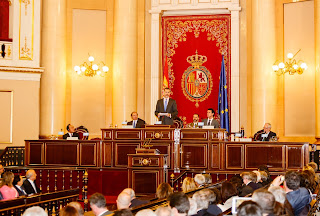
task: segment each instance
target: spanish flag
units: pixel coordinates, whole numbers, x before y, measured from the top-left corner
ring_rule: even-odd
[[[169,86],[169,78],[168,71],[168,67],[167,56],[165,59],[163,70],[163,89],[166,88],[170,87]]]

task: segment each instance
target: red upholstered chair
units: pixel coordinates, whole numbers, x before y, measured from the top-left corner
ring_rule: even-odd
[[[85,133],[89,133],[88,129],[87,128],[83,126],[80,126],[75,129],[75,130],[79,135],[79,140],[88,140],[88,136],[84,136],[83,134]]]

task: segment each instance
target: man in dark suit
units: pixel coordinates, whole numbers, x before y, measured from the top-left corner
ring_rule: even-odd
[[[38,186],[37,186],[35,182],[37,175],[35,171],[35,170],[31,170],[33,169],[27,171],[26,176],[27,179],[23,182],[23,186],[25,190],[25,191],[29,196],[29,194],[33,194],[40,193],[41,191]]]
[[[178,111],[176,101],[170,98],[171,91],[169,88],[165,88],[164,90],[163,97],[164,95],[163,99],[158,100],[157,103],[155,113],[156,116],[158,117],[159,121],[162,121],[162,124],[167,125],[173,125],[173,119],[178,115]]]
[[[218,122],[218,120],[217,122],[214,118],[215,112],[212,108],[209,108],[207,111],[207,118],[202,120],[203,123],[204,121],[204,125],[207,126],[214,126],[214,128],[219,128],[220,126]]]
[[[140,128],[144,126],[146,124],[145,121],[139,118],[138,117],[138,113],[136,112],[132,112],[131,115],[132,121],[128,122],[127,125],[133,125],[133,128]]]
[[[253,173],[251,172],[243,172],[241,174],[243,181],[244,185],[241,191],[241,192],[240,196],[242,197],[254,192],[256,190],[260,187],[259,186],[256,182],[255,184],[256,179]]]
[[[69,137],[78,137],[79,139],[79,135],[76,131],[75,133],[75,127],[73,125],[69,124],[68,124],[66,128],[68,132],[69,133],[67,133],[63,135],[63,139],[67,139]]]
[[[20,197],[21,196],[27,195],[27,194],[24,189],[23,184],[23,180],[21,176],[20,175],[16,175],[14,176],[13,185],[14,187],[17,191]]]
[[[271,124],[269,123],[265,123],[265,124],[262,130],[261,130],[256,133],[255,132],[254,139],[256,141],[268,141],[272,138],[276,138],[277,137],[276,133],[271,131]]]

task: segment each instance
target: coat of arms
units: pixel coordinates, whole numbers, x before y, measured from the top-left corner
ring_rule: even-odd
[[[207,61],[207,57],[202,55],[198,55],[198,54],[197,50],[195,55],[189,56],[187,58],[187,62],[191,64],[193,66],[189,66],[182,76],[181,85],[183,92],[187,99],[193,102],[196,102],[195,106],[199,108],[199,102],[201,102],[207,99],[211,93],[212,88],[213,84],[212,77],[210,71],[204,66],[201,65]]]

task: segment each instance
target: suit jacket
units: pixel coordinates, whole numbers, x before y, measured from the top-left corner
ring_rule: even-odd
[[[28,194],[24,194],[22,190],[20,190],[15,184],[14,187],[17,191],[20,197],[21,196],[27,195]],[[24,191],[26,193],[25,189],[24,189],[22,185],[21,187]]]
[[[178,111],[176,101],[173,99],[169,98],[169,101],[167,105],[167,109],[165,111],[164,108],[164,99],[162,99],[158,100],[156,106],[155,115],[158,116],[158,113],[167,113],[171,114],[171,118],[166,116],[161,116],[159,119],[159,121],[162,121],[162,124],[167,125],[173,125],[173,119],[178,115]]]
[[[23,183],[23,188],[24,186],[25,191],[28,195],[30,194],[34,194],[36,193],[33,187],[27,178]],[[37,193],[40,193],[41,191],[36,184],[36,182],[34,182],[37,190]]]
[[[141,200],[136,198],[132,200],[131,201],[131,205],[128,207],[131,208],[145,204],[146,204],[150,201],[148,200]]]
[[[71,137],[69,134],[70,133],[67,133],[63,135],[63,139],[67,139],[67,137]],[[77,137],[79,138],[79,134],[76,132],[75,131],[72,135],[72,137]]]
[[[214,126],[214,128],[220,128],[220,126],[217,120],[213,119],[212,120],[210,126]],[[204,124],[206,127],[208,124],[208,118],[204,119],[201,121],[205,123]]]
[[[100,216],[104,216],[109,215],[113,213],[113,211],[109,211],[109,210],[105,212]]]
[[[255,132],[254,139],[256,141],[269,141],[272,137],[276,137],[277,136],[275,132],[270,131],[267,138],[262,138],[262,134],[264,134],[264,130],[262,130],[258,131],[256,134]]]
[[[145,121],[139,118],[138,119],[136,124],[136,128],[140,128],[146,124]],[[132,125],[133,123],[133,121],[131,121],[126,124],[128,125]]]
[[[251,182],[249,184],[244,186],[242,189],[240,196],[243,197],[251,193],[252,193],[259,188],[259,185],[257,183]]]

